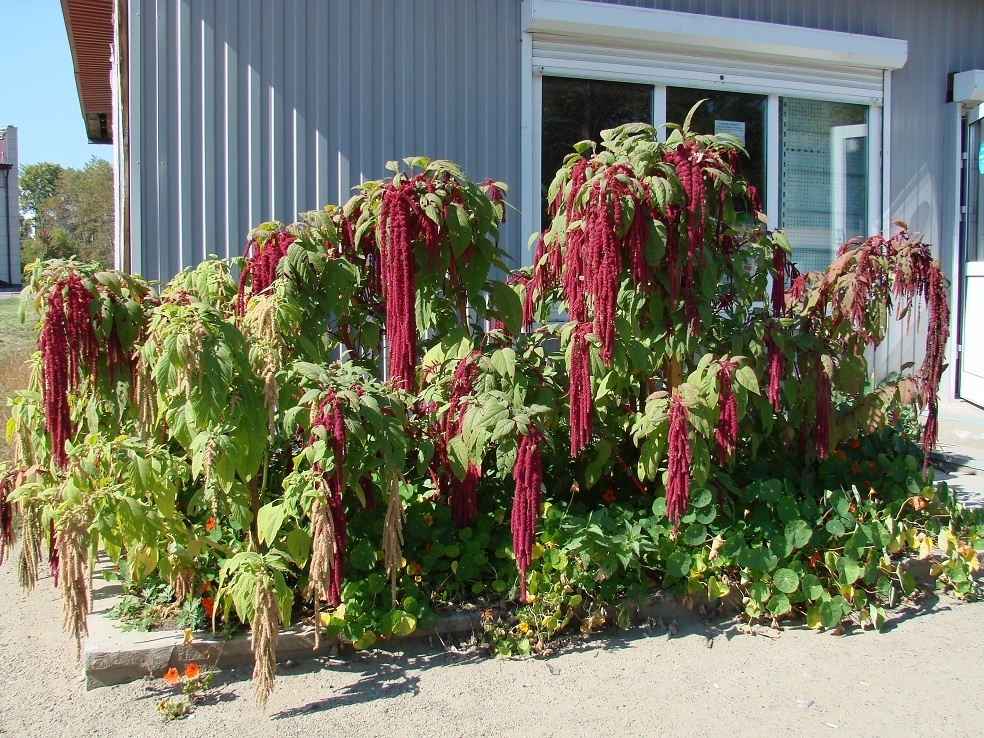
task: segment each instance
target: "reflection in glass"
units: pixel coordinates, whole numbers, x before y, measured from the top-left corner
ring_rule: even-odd
[[[649,85],[544,76],[542,86],[542,108],[541,177],[543,192],[541,200],[545,209],[546,192],[566,156],[572,152],[574,143],[587,139],[600,141],[600,131],[630,122],[652,123],[653,101],[653,87]]]
[[[766,134],[767,96],[714,90],[667,87],[667,120],[682,125],[693,106],[704,99],[691,121],[691,129],[702,134],[729,133],[736,136],[749,154],[749,158],[742,161],[744,175],[748,182],[756,187],[767,213],[771,205],[766,199]]]
[[[863,105],[783,98],[781,108],[781,203],[779,225],[785,230],[793,250],[793,260],[801,272],[819,270],[829,265],[840,245],[853,237],[868,235],[868,163],[867,108]]]

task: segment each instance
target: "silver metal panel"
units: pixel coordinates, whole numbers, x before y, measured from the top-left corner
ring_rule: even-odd
[[[520,0],[129,0],[131,63],[130,75],[132,232],[133,270],[162,281],[212,253],[224,256],[241,254],[249,228],[268,219],[294,221],[298,212],[346,201],[354,184],[385,175],[385,161],[415,155],[455,159],[474,179],[495,178],[512,185],[510,200],[519,203],[520,62]],[[503,246],[517,255],[523,239],[513,214],[503,234]]]
[[[344,200],[358,181],[383,176],[385,161],[413,154],[455,159],[475,178],[493,177],[511,184],[510,201],[520,203],[520,0],[130,0],[131,221],[133,269],[162,280],[211,252],[224,256],[241,253],[249,227],[268,219],[293,220],[297,212]],[[984,67],[984,47],[976,38],[984,24],[984,2],[970,0],[594,0],[904,39],[909,41],[909,62],[891,78],[891,152],[888,212],[936,244],[943,265],[953,264],[954,234],[944,225],[954,196],[944,166],[951,149],[941,145],[952,122],[945,108],[948,73]],[[921,338],[896,327],[874,361],[880,376],[921,357]],[[504,245],[517,255],[527,240],[513,215],[504,231]]]

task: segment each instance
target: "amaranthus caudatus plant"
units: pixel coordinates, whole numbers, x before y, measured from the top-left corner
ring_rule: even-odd
[[[596,570],[597,524],[572,537],[561,592],[573,582],[608,582],[599,597],[617,596],[616,562],[636,558],[635,570],[703,588],[714,597],[748,577],[771,580],[771,568],[737,556],[710,581],[682,563],[712,559],[712,542],[740,523],[733,506],[762,462],[795,459],[804,479],[822,477],[832,450],[881,428],[891,412],[913,402],[934,412],[947,319],[944,280],[927,247],[905,232],[851,243],[825,272],[799,276],[783,233],[766,231],[757,193],[741,178],[738,142],[671,126],[664,142],[652,127],[636,124],[604,132],[601,143],[580,142],[549,188],[551,221],[537,238],[533,267],[496,279],[507,258],[498,241],[506,186],[490,180],[478,185],[450,162],[413,158],[390,164],[391,178],[362,184],[348,203],[305,214],[295,224],[263,223],[250,232],[244,258],[209,261],[178,275],[157,294],[137,278],[55,261],[32,271],[40,321],[35,386],[15,399],[12,429],[20,455],[0,497],[0,552],[20,529],[24,581],[33,584],[46,539],[52,564],[65,572],[66,623],[81,638],[87,597],[84,572],[100,547],[130,580],[161,576],[183,601],[208,592],[212,619],[251,624],[258,702],[265,705],[274,683],[278,629],[301,617],[362,649],[389,635],[405,635],[432,617],[432,605],[498,598],[536,605],[550,547],[541,514],[583,494],[653,512],[642,547],[642,524],[605,542],[630,541],[633,551],[607,554]],[[868,388],[864,350],[883,341],[890,314],[915,315],[925,303],[934,335],[917,374]],[[810,543],[798,520],[785,558]],[[831,580],[801,604],[803,612],[839,586]],[[804,483],[803,496],[824,498],[829,491]],[[549,566],[561,572],[561,553],[552,551]]]

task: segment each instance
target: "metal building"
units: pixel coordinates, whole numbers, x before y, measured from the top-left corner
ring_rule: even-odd
[[[748,174],[762,187],[771,224],[788,229],[796,260],[817,267],[846,237],[888,230],[898,218],[932,242],[954,285],[953,337],[944,391],[984,403],[984,342],[973,332],[984,316],[984,239],[978,219],[984,163],[981,146],[984,52],[976,31],[984,27],[984,2],[966,0],[577,0],[62,0],[89,137],[114,139],[118,177],[118,264],[161,280],[211,254],[238,255],[250,225],[345,200],[353,184],[383,175],[385,161],[413,154],[455,159],[474,177],[505,180],[523,216],[510,220],[504,240],[519,263],[529,259],[526,238],[538,228],[542,177],[556,162],[557,150],[628,113],[657,123],[678,117],[697,99],[708,98],[700,125],[740,136],[752,156]],[[896,326],[874,360],[882,376],[919,357],[921,339]]]
[[[0,127],[0,234],[0,283],[0,288],[8,287],[19,284],[21,280],[20,248],[19,189],[19,176],[16,126]]]

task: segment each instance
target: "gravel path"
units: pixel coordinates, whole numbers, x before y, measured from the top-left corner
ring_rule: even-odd
[[[695,620],[670,640],[662,630],[639,628],[624,638],[597,638],[548,659],[517,661],[450,655],[440,651],[355,654],[350,659],[283,665],[266,716],[253,707],[247,669],[221,673],[214,697],[191,718],[161,725],[154,704],[167,693],[160,679],[85,692],[72,647],[59,628],[60,605],[49,578],[29,597],[18,591],[10,561],[0,569],[0,734],[16,736],[271,736],[481,736],[772,735],[821,736],[981,735],[982,714],[975,697],[984,655],[984,603],[966,604],[929,597],[881,634],[857,632],[843,637],[793,629],[756,636],[741,634],[735,625],[706,626]]]

